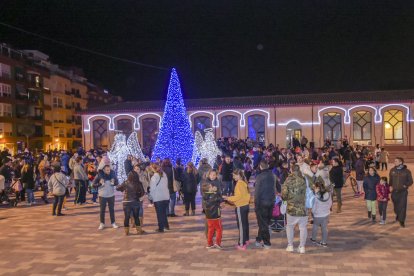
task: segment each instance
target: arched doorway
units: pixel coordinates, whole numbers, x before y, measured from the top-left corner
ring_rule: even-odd
[[[289,149],[293,143],[293,139],[297,138],[300,142],[300,140],[302,136],[302,128],[300,124],[298,122],[292,121],[286,127],[286,145]]]

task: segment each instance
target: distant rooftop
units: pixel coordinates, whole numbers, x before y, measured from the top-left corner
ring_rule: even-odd
[[[345,92],[327,93],[307,94],[285,95],[254,96],[248,97],[232,97],[220,98],[192,99],[184,100],[187,110],[211,109],[232,108],[272,107],[277,106],[306,105],[348,104],[365,103],[374,103],[387,102],[385,103],[409,102],[414,100],[414,89],[406,90],[365,91],[353,92]],[[162,101],[147,101],[123,102],[102,106],[91,108],[83,112],[85,114],[108,113],[154,111],[163,111],[165,103],[163,99]]]

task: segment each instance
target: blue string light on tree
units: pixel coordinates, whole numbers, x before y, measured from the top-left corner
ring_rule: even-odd
[[[153,162],[158,157],[161,159],[170,158],[174,163],[177,158],[181,159],[184,164],[191,161],[193,153],[194,139],[189,120],[183,100],[180,84],[176,70],[173,68],[171,73],[169,86],[168,87],[167,99],[164,110],[161,127],[157,139],[152,157]]]

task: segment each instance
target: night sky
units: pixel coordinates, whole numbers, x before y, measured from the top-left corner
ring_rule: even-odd
[[[307,1],[262,1],[254,0],[188,1],[178,0],[158,1],[154,0],[142,1],[73,0],[31,1],[1,0],[0,5],[0,21],[61,41],[111,55],[167,68],[176,67],[180,77],[185,97],[194,98],[261,95],[414,88],[414,1],[353,1],[347,0]],[[123,97],[127,100],[147,100],[164,99],[170,71],[148,68],[97,56],[37,38],[0,26],[0,41],[9,43],[20,49],[37,49],[50,55],[52,62],[67,66],[82,67],[90,80],[99,82],[112,93]]]

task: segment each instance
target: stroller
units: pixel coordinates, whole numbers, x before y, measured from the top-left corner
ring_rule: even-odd
[[[22,185],[19,179],[15,178],[13,180],[11,184],[9,186],[5,181],[4,177],[0,175],[0,202],[4,204],[9,204],[10,207],[16,207],[18,204],[20,196],[20,192],[22,191]]]
[[[276,198],[272,214],[272,222],[270,226],[270,229],[274,232],[280,232],[285,230],[285,225],[286,219],[285,215],[281,214],[280,208],[282,204],[282,199],[280,196],[276,196]]]

